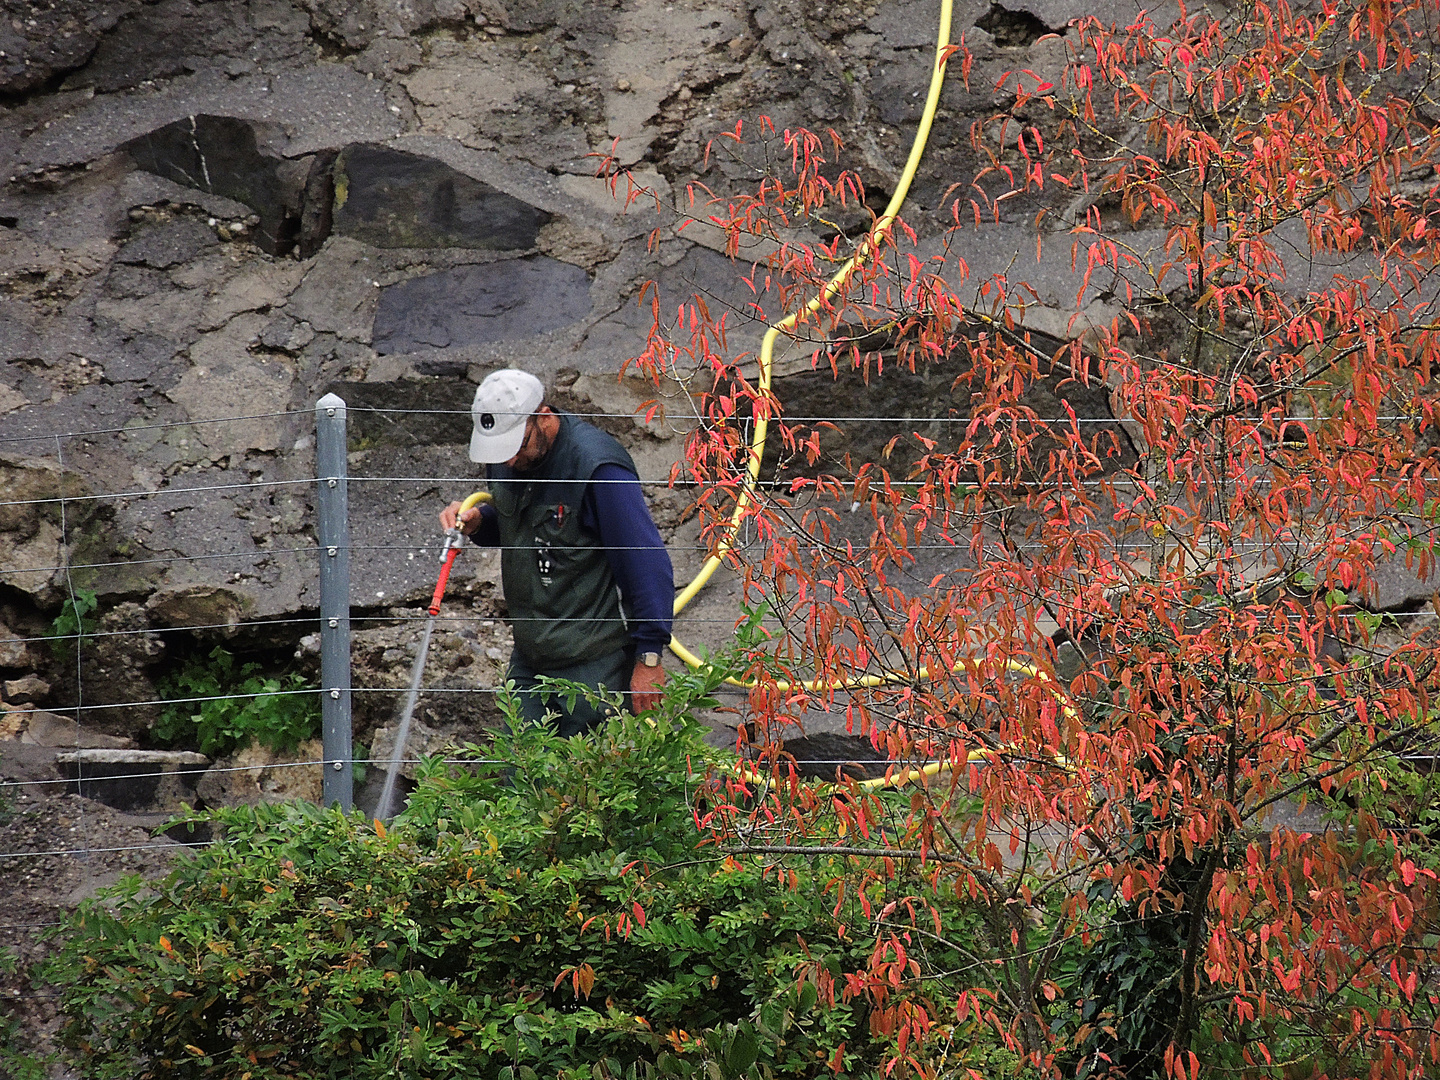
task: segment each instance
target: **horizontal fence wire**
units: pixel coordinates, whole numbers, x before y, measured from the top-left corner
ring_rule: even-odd
[[[0,576],[83,570],[99,570],[142,565],[163,565],[243,559],[263,561],[274,555],[316,554],[323,549],[319,544],[298,548],[276,549],[258,548],[253,550],[204,555],[187,555],[17,568],[0,568]],[[414,556],[440,560],[445,550],[442,546],[387,545],[325,545],[350,552],[404,552]],[[591,545],[577,546],[554,544],[549,547],[554,551],[582,550],[589,552],[634,551],[658,551],[653,545]],[[957,540],[951,542],[912,544],[904,548],[904,552],[927,551],[963,552],[969,548],[969,540]],[[1271,551],[1281,545],[1254,542],[1227,545],[1227,550],[1238,553]],[[481,552],[534,551],[534,547],[523,545],[484,545],[476,543],[465,546]],[[679,544],[666,542],[661,545],[666,552],[714,552],[713,546],[705,544]],[[1111,545],[1108,550],[1116,552],[1151,552],[1150,543],[1137,543]],[[1055,545],[1027,543],[1012,545],[1017,550],[1044,550]],[[730,550],[742,549],[759,541],[730,544]]]
[[[71,634],[0,638],[0,645],[27,644],[61,644],[127,636],[181,634],[218,630],[230,632],[264,627],[308,625],[320,629],[322,621],[318,616],[299,618],[245,621],[191,625],[159,626],[125,630],[97,630]],[[507,616],[472,613],[458,615],[442,614],[434,617],[437,625],[450,624],[472,625],[477,622],[512,625],[517,622],[540,621],[548,623],[591,621],[583,618],[553,618],[529,620]],[[375,623],[377,629],[406,624],[423,624],[432,618],[425,614],[358,614],[351,612],[352,631],[357,623]],[[675,618],[676,623],[683,626],[716,625],[736,627],[744,618],[698,616],[686,613]],[[1420,620],[1440,618],[1432,608],[1425,607],[1412,611],[1385,612],[1384,617],[1399,620]],[[1332,613],[1334,619],[1372,618],[1369,612],[1341,611]],[[423,611],[420,600],[402,606]]]
[[[56,505],[187,495],[214,492],[258,491],[270,488],[310,487],[320,482],[315,478],[135,490],[122,492],[82,494],[18,500],[0,500],[0,507]],[[739,475],[721,483],[680,478],[590,479],[588,485],[632,485],[669,490],[748,488],[763,494],[766,490],[792,495],[814,494],[803,487],[796,489],[796,479],[757,480],[751,485]],[[476,476],[368,476],[346,475],[347,482],[355,484],[374,483],[473,486],[479,483],[492,487],[498,484],[530,484],[532,479],[524,477],[499,479]],[[1123,477],[1066,481],[1066,487],[1149,491],[1143,480]],[[922,486],[917,480],[891,477],[887,484],[896,490]],[[1274,486],[1271,477],[1254,479],[1251,487],[1262,488]],[[878,492],[886,483],[877,477],[870,480],[871,489]],[[1418,479],[1425,484],[1440,482],[1440,477],[1427,476]],[[970,485],[956,480],[952,486],[961,490]],[[837,503],[844,505],[844,492],[835,495]],[[1016,480],[1013,485],[1018,488],[1029,486],[1027,482]],[[835,483],[850,483],[846,478],[836,476]],[[797,477],[806,485],[815,478]]]
[[[199,563],[241,558],[252,559],[262,559],[277,555],[313,554],[321,550],[317,544],[303,547],[280,549],[259,548],[248,551],[236,551],[214,554],[169,556],[86,563],[71,563],[40,567],[0,568],[0,576],[111,568],[125,566],[154,565],[168,565],[180,563]],[[352,551],[362,549],[351,547]]]
[[[232,766],[189,764],[160,761],[152,762],[155,768],[136,772],[113,774],[109,773],[38,779],[0,780],[0,791],[36,787],[45,788],[59,786],[74,787],[126,780],[149,779],[163,774],[167,775],[252,773],[283,769],[320,768],[330,763],[318,759],[268,763],[258,765]],[[439,763],[452,765],[506,764],[503,759],[469,758],[441,758]],[[392,764],[392,759],[350,758],[350,763],[376,767]],[[402,758],[398,764],[409,766],[420,765],[435,759],[419,758]],[[76,766],[84,766],[87,762],[79,761]]]
[[[0,780],[0,790],[42,787],[91,785],[115,781],[153,778],[159,775],[253,773],[279,769],[320,768],[332,763],[320,759],[233,766],[187,764],[159,761],[150,763],[156,768],[130,773],[116,774],[110,773],[26,780]],[[781,761],[781,766],[842,766],[849,765],[915,767],[927,762],[904,759],[849,758],[837,759],[798,758],[786,754]],[[463,766],[508,764],[508,759],[490,758],[432,758],[400,758],[398,764],[405,766],[432,764]],[[364,758],[350,758],[352,764],[380,767],[396,763],[394,759]],[[762,744],[750,744],[759,749]]]
[[[210,703],[219,701],[254,700],[319,695],[334,692],[329,688],[317,686],[290,690],[235,693],[179,698],[162,698],[114,703],[76,704],[56,706],[77,714],[112,711],[118,709]],[[420,688],[420,695],[442,694],[449,695],[498,695],[507,692],[504,685],[489,687],[444,687],[426,686]],[[352,687],[347,690],[353,694],[403,694],[408,692],[408,687]],[[49,709],[11,707],[6,710],[6,716],[21,716],[53,712]],[[712,693],[740,693],[742,688],[721,686]]]
[[[130,852],[156,850],[174,850],[178,848],[196,848],[208,846],[211,841],[195,842],[170,841],[165,843],[59,849],[30,852],[0,852],[0,860],[65,856],[86,856],[98,854]]]
[[[314,420],[314,407],[303,409],[185,420],[37,435],[0,437],[0,444],[93,438],[104,435],[122,435],[257,420],[287,418]],[[859,415],[833,416],[789,415],[779,410],[767,417],[773,422],[790,423],[971,423],[977,418],[969,416],[904,417]],[[473,415],[470,409],[400,409],[346,404],[345,413],[404,415],[444,415],[461,417]],[[1026,424],[1062,425],[1079,424],[1113,424],[1129,422],[1132,418],[1034,417],[1025,419]],[[1326,420],[1310,416],[1266,416],[1236,415],[1228,418],[1237,422],[1314,423]],[[617,419],[644,420],[643,411],[630,412],[578,412],[571,414],[583,419]],[[677,421],[719,423],[721,418],[700,417],[687,413],[664,417]],[[1406,415],[1376,416],[1376,422],[1395,422],[1414,421],[1414,417]],[[726,421],[745,422],[754,418],[745,416],[724,417]]]
[[[36,644],[47,643],[56,644],[103,638],[190,632],[213,630],[233,630],[240,628],[305,625],[320,626],[319,616],[303,617],[175,626],[150,627],[125,630],[88,630],[78,633],[8,638],[0,639],[0,644]],[[374,616],[368,618],[378,621],[390,621],[388,616]],[[451,616],[442,616],[441,621],[459,617]]]
[[[771,421],[792,422],[861,422],[920,423],[928,422],[969,423],[978,418],[970,416],[946,416],[924,417],[853,415],[791,415],[778,410],[768,417]],[[440,415],[471,416],[473,411],[467,409],[427,410],[347,406],[347,412],[381,413],[395,415]],[[1122,419],[1068,417],[1027,417],[1023,422],[1044,424],[1097,423],[1120,423]],[[1241,422],[1255,422],[1268,421],[1293,423],[1316,422],[1315,416],[1261,416],[1236,414],[1228,418]],[[643,411],[630,413],[605,413],[577,412],[572,414],[581,419],[608,418],[643,419]],[[1413,421],[1417,417],[1406,415],[1376,416],[1377,421]],[[748,421],[754,417],[740,415],[725,418],[729,420]],[[689,414],[685,414],[683,419],[696,419]],[[517,415],[513,413],[495,413],[495,415]],[[678,414],[668,419],[682,419]],[[719,418],[704,418],[715,422]],[[276,415],[301,415],[297,413]]]

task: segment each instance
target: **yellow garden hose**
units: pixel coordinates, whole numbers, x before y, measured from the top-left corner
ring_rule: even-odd
[[[459,527],[459,518],[468,510],[481,503],[493,502],[492,496],[487,492],[474,492],[462,502],[455,527],[446,531],[446,542],[442,559],[442,566],[428,611],[432,621],[438,615],[451,571],[456,557],[464,542],[464,536]]]
[[[458,517],[470,509],[481,503],[488,503],[493,502],[493,497],[488,491],[477,491],[466,497],[466,499],[462,502]]]
[[[923,156],[943,85],[951,25],[952,0],[941,0],[936,49],[930,84],[914,142],[898,184],[883,214],[877,219],[852,256],[801,311],[793,312],[766,329],[759,355],[759,391],[764,398],[771,390],[775,344],[780,335],[792,331],[803,316],[812,315],[844,288],[856,268],[874,253],[899,213]],[[693,580],[676,596],[673,611],[677,616],[704,587],[729,553],[759,476],[768,430],[768,405],[762,404],[755,421],[746,476],[723,539]],[[800,687],[807,690],[878,687],[909,676],[887,673],[838,682],[808,679],[798,684],[779,682],[775,686],[782,691]],[[672,634],[670,651],[693,669],[705,663]],[[754,685],[731,677],[726,682],[746,689]],[[928,678],[928,669],[921,668],[919,678]]]
[[[803,309],[804,316],[812,315],[847,283],[855,268],[871,255],[898,214],[923,156],[943,85],[947,47],[950,39],[952,0],[942,0],[936,50],[929,89],[914,143],[896,189],[889,203],[852,256]],[[768,415],[763,407],[755,420],[746,480],[731,516],[727,535],[693,580],[674,600],[674,614],[678,615],[710,579],[729,551],[759,475],[768,429]],[[794,329],[803,313],[797,310],[770,326],[763,338],[759,356],[759,390],[767,396],[771,389],[774,346],[779,336]],[[671,650],[689,665],[695,666],[700,662],[679,642],[672,639]]]
[[[762,401],[755,420],[746,475],[724,534],[715,553],[708,558],[693,580],[676,596],[673,611],[678,616],[708,582],[730,552],[759,477],[768,431],[768,398],[772,383],[775,344],[780,335],[792,332],[803,317],[813,315],[847,285],[854,270],[876,251],[899,213],[923,157],[943,85],[951,28],[952,0],[941,0],[935,57],[927,96],[914,142],[891,200],[851,257],[800,311],[793,312],[769,326],[763,338],[758,359],[758,386]],[[839,681],[812,679],[797,683],[777,682],[774,688],[783,691],[800,688],[807,690],[872,688],[911,678],[907,673],[887,672]],[[864,781],[858,786],[870,790],[936,775],[949,765],[945,762],[935,761],[896,776]],[[693,669],[705,662],[672,634],[670,651]],[[1008,670],[1020,674],[1048,678],[1037,667],[1017,661],[1009,661]],[[1058,687],[1051,687],[1067,716],[1074,717],[1074,707],[1062,697]],[[726,683],[748,689],[757,684],[727,676]],[[929,679],[929,669],[923,666],[915,677]],[[982,751],[976,756],[991,756],[994,751]]]

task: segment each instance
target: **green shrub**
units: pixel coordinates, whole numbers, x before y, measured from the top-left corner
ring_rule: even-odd
[[[320,732],[320,708],[317,694],[296,692],[311,689],[298,674],[265,675],[261,664],[253,662],[238,664],[230,652],[218,645],[205,656],[191,656],[179,670],[163,678],[158,685],[163,696],[175,702],[166,706],[150,731],[153,738],[163,745],[194,745],[204,754],[216,758],[252,741],[277,751],[287,751]]]
[[[558,740],[543,730],[513,726],[465,767],[429,762],[406,811],[389,827],[303,804],[215,811],[224,839],[178,865],[158,884],[129,880],[81,908],[66,929],[50,979],[63,990],[64,1043],[87,1077],[436,1077],[744,1077],[826,1075],[833,1060],[853,1076],[877,1069],[895,1050],[888,1040],[872,1038],[865,1007],[821,992],[864,966],[873,945],[856,891],[832,887],[853,869],[845,858],[815,858],[781,872],[755,858],[730,859],[703,845],[697,821],[724,793],[705,773],[728,764],[682,711],[707,691],[705,679],[679,676],[656,723],[622,716],[586,739]],[[927,882],[901,874],[895,882],[870,884],[865,903],[927,894]],[[946,936],[965,934],[966,913],[953,903]],[[955,968],[957,956],[934,944],[931,960]]]

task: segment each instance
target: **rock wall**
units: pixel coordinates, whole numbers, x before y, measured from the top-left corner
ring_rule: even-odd
[[[668,399],[670,423],[635,423],[626,417],[649,392],[614,381],[621,362],[643,350],[651,316],[634,301],[653,280],[664,311],[697,294],[731,313],[731,353],[753,350],[778,298],[745,285],[714,228],[687,228],[662,205],[701,183],[720,197],[751,183],[774,142],[748,141],[732,153],[706,153],[711,141],[743,119],[836,130],[877,207],[890,195],[912,141],[933,57],[937,5],[927,0],[803,4],[792,0],[259,0],[4,0],[0,42],[0,444],[0,676],[18,687],[8,703],[60,708],[150,700],[156,676],[184,650],[219,641],[314,662],[299,640],[315,629],[314,400],[336,389],[351,403],[351,493],[356,615],[376,642],[359,647],[357,685],[395,686],[408,667],[404,640],[362,618],[414,617],[433,582],[437,505],[466,490],[465,406],[484,372],[511,363],[537,371],[569,408],[609,414],[649,480],[668,477],[688,401]],[[1137,6],[1124,0],[961,0],[953,27],[977,58],[969,83],[950,77],[928,153],[904,211],[923,253],[937,249],[953,219],[946,193],[976,177],[969,125],[999,102],[991,89],[1005,70],[1058,74],[1066,24],[1083,13],[1128,22]],[[68,671],[39,640],[66,599],[92,589],[123,644]],[[1013,198],[1003,220],[961,242],[977,278],[1034,249],[1033,207]],[[1076,331],[1077,286],[1066,248],[1029,267],[1042,301],[1026,318],[1059,337]],[[655,487],[655,507],[683,580],[700,558],[684,495]],[[493,558],[463,559],[454,589],[484,619],[501,615]],[[595,172],[599,155],[610,155],[658,196],[625,209]],[[496,668],[504,635],[456,641],[451,679],[469,663]],[[112,710],[104,730],[141,736],[153,709]],[[791,385],[797,403],[834,405],[812,378]],[[690,636],[722,642],[728,633],[718,612]],[[888,439],[861,433],[835,451],[861,452]],[[909,392],[898,384],[875,400],[894,404]]]

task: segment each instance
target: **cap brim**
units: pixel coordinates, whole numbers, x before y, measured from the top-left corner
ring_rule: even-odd
[[[473,430],[469,450],[470,460],[475,463],[492,464],[507,462],[520,451],[524,441],[527,424],[523,422],[516,425],[509,431],[496,434],[484,434],[478,430]]]

